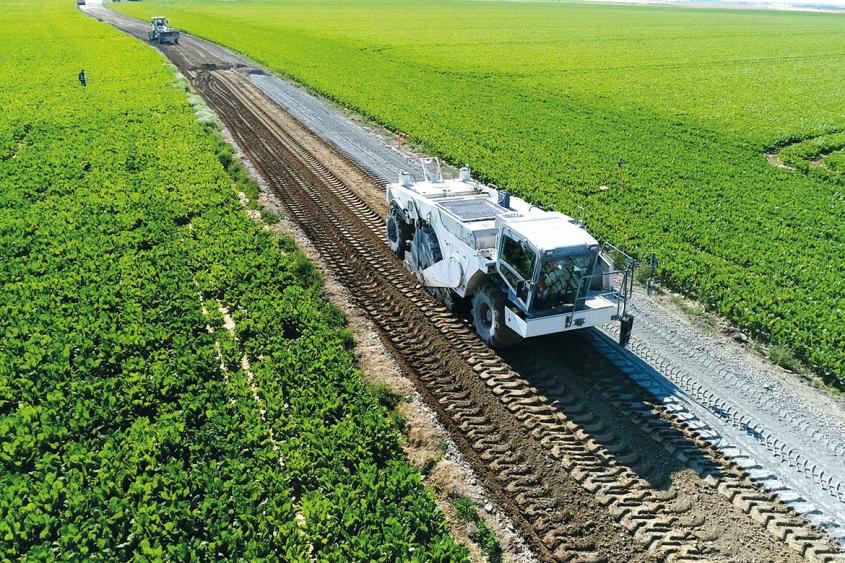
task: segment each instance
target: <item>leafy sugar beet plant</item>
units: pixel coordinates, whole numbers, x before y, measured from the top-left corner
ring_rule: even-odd
[[[194,119],[184,92],[167,85],[173,78],[155,51],[73,10],[66,2],[51,0],[39,3],[8,1],[3,10],[15,23],[0,38],[5,63],[0,70],[0,404],[0,558],[5,559],[215,559],[454,560],[466,555],[445,532],[442,516],[405,459],[376,395],[363,385],[354,363],[342,314],[321,300],[316,271],[288,241],[274,239],[242,214],[231,181],[214,152],[214,142]],[[239,359],[244,353],[253,362],[259,395],[268,412],[264,419]],[[237,324],[237,338],[228,337],[220,313],[202,306],[226,305]],[[89,78],[85,89],[75,79],[83,66]],[[215,342],[225,357],[227,370],[222,369]]]
[[[793,171],[770,165],[765,154],[794,140],[834,141],[845,129],[842,109],[845,15],[535,2],[333,0],[167,1],[120,4],[118,9],[146,18],[152,5],[168,14],[176,26],[230,46],[389,127],[458,164],[470,163],[480,176],[543,205],[570,212],[582,204],[589,210],[591,231],[644,259],[657,252],[662,281],[698,300],[768,344],[785,347],[817,372],[845,386],[845,279],[837,267],[845,262],[845,199],[842,194],[843,144],[824,147],[823,168],[806,160]],[[618,156],[625,158],[625,190],[615,180]],[[819,143],[810,142],[799,149],[817,150]]]

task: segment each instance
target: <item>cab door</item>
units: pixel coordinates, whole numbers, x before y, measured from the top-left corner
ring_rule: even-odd
[[[509,230],[504,229],[500,238],[499,253],[497,264],[497,269],[508,286],[515,296],[517,304],[525,311],[527,311],[531,285],[532,285],[538,259],[536,251],[525,241],[521,239]]]

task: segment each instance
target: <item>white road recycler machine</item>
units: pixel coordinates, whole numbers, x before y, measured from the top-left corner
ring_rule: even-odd
[[[460,168],[458,178],[444,179],[438,159],[422,159],[423,180],[414,182],[408,172],[401,172],[398,182],[387,184],[386,193],[390,209],[387,220],[388,245],[394,253],[431,293],[451,309],[465,299],[471,303],[472,322],[479,337],[494,348],[508,348],[526,338],[620,322],[620,344],[627,345],[634,319],[627,311],[633,285],[634,260],[609,244],[600,245],[586,230],[585,213],[579,220],[558,212],[546,211],[495,187],[472,180],[469,167]]]

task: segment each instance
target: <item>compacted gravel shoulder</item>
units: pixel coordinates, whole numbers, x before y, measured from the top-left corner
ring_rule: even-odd
[[[719,329],[706,322],[699,322],[683,313],[665,296],[650,296],[638,291],[633,309],[638,327],[633,334],[630,348],[677,388],[700,411],[699,417],[719,433],[715,442],[732,457],[747,467],[752,477],[768,489],[778,492],[784,502],[824,529],[845,546],[845,401],[813,387],[797,376],[767,362],[749,348],[748,342],[735,331]]]

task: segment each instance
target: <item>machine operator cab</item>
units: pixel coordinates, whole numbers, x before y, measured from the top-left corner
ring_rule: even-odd
[[[497,217],[497,225],[500,229],[497,253],[497,269],[507,287],[508,303],[505,309],[505,321],[507,326],[523,338],[609,323],[615,320],[623,321],[623,330],[630,322],[626,309],[633,281],[633,260],[610,245],[601,246],[586,230],[583,223],[558,213],[547,213],[544,219],[529,216]]]

